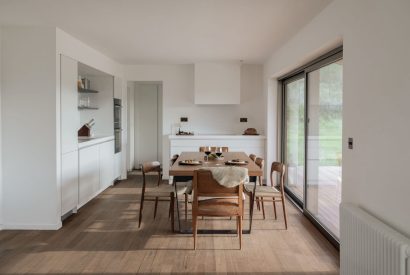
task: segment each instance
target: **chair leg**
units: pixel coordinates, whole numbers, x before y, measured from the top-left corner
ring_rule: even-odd
[[[260,197],[261,204],[263,216],[263,219],[265,219],[265,211],[263,197]]]
[[[192,226],[193,232],[194,246],[194,250],[196,250],[197,233],[197,217],[196,213],[193,213],[192,218]]]
[[[187,219],[188,205],[188,194],[185,193],[185,222]]]
[[[287,218],[285,206],[285,201],[283,196],[282,198],[282,204],[284,216],[285,225],[285,229],[287,229]]]
[[[276,221],[277,218],[276,203],[275,198],[274,197],[273,199],[273,203],[274,217]]]
[[[239,221],[239,227],[238,225],[239,229],[238,229],[239,231],[239,248],[241,251],[242,245],[242,216],[240,216],[238,217]]]
[[[154,220],[155,220],[157,212],[158,201],[158,197],[155,198],[154,214]]]
[[[174,201],[175,199],[173,193],[170,196],[170,201],[171,217],[171,228],[172,232],[175,232],[174,223]]]
[[[143,206],[144,200],[144,196],[142,195],[140,204],[139,215],[139,219],[138,228],[140,228],[142,218]]]
[[[257,210],[260,211],[261,210],[260,205],[259,197],[257,197],[256,200]]]

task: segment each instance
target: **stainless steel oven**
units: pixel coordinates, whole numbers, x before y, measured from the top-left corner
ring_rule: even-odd
[[[115,146],[115,153],[117,153],[121,152],[121,142],[122,136],[121,117],[122,106],[121,103],[121,99],[114,98],[114,126]]]
[[[115,153],[117,153],[121,152],[121,141],[122,133],[122,129],[116,129],[114,130],[115,142]]]
[[[121,111],[122,107],[121,103],[121,99],[114,98],[114,129],[121,129]]]

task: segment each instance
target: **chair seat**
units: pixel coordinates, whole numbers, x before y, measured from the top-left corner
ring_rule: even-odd
[[[281,192],[276,188],[271,186],[264,186],[256,185],[255,194],[256,197],[276,197],[281,196]],[[252,193],[254,188],[254,184],[245,184],[245,190]]]
[[[149,188],[148,187],[145,191],[145,196],[158,197],[169,197],[171,192],[175,192],[175,188],[173,185],[163,184],[157,187]],[[178,186],[177,184],[177,194],[180,195],[184,194],[186,192],[187,188],[186,186]]]
[[[238,202],[238,198],[213,198],[215,199],[210,199],[198,201],[198,215],[211,216],[230,216],[241,215],[241,213]]]

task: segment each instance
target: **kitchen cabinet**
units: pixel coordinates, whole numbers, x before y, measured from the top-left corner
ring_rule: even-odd
[[[97,195],[100,190],[100,152],[98,144],[93,146],[86,147],[79,150],[79,205],[80,207]]]
[[[115,178],[114,175],[114,141],[110,141],[99,144],[99,148],[100,168],[100,186],[102,190],[103,190],[112,185]]]
[[[240,104],[240,79],[241,69],[239,63],[210,63],[205,62],[201,63],[196,63],[194,69],[194,89],[195,93],[194,100],[195,104]]]
[[[63,55],[60,55],[61,80],[60,79],[61,100],[60,98],[61,114],[61,154],[77,150],[78,142],[77,132],[80,124],[80,118],[77,107],[78,101],[77,81],[78,75],[78,66],[77,61]]]
[[[78,204],[79,187],[78,176],[78,150],[73,151],[62,155],[61,164],[62,169],[61,172],[61,216],[76,208]]]

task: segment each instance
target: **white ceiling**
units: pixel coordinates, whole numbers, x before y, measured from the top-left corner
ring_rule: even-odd
[[[332,0],[23,0],[0,0],[0,25],[46,25],[58,27],[119,62],[125,64],[148,63],[191,63],[199,61],[222,60],[242,60],[246,63],[262,63],[274,50],[278,48],[323,9]]]

